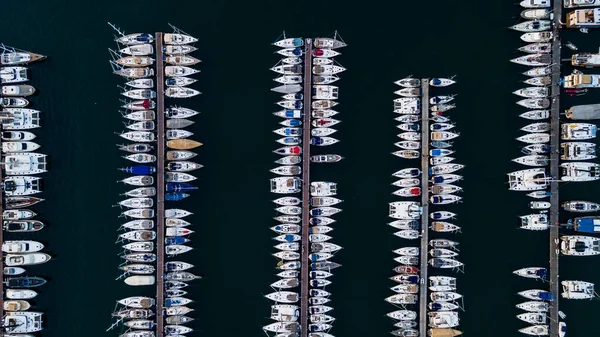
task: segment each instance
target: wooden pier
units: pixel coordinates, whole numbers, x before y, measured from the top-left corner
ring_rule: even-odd
[[[157,96],[156,100],[157,130],[157,173],[156,171],[157,195],[156,230],[157,232],[157,272],[156,287],[157,291],[156,302],[156,337],[163,337],[164,331],[164,277],[165,255],[165,220],[164,211],[165,189],[165,126],[164,103],[164,88],[165,82],[164,78],[163,55],[163,33],[157,32],[155,36],[156,62],[156,84]]]
[[[309,277],[310,264],[309,257],[311,251],[309,239],[310,199],[310,146],[311,132],[310,128],[312,97],[311,93],[312,75],[312,40],[308,37],[305,41],[304,78],[303,122],[302,171],[302,217],[301,272],[300,279],[301,285],[300,332],[300,336],[308,337],[308,321]]]
[[[3,271],[0,275],[0,317],[4,317],[4,311],[3,307],[4,299],[4,275]],[[4,191],[0,190],[0,214],[3,214],[4,208]],[[0,244],[4,243],[3,236],[4,230],[0,229]],[[3,165],[0,169],[0,181],[3,181],[3,172],[4,168]],[[0,270],[4,271],[3,270],[4,266],[4,259],[0,259]],[[2,148],[2,141],[0,138],[0,148]],[[0,132],[4,131],[0,125]]]
[[[421,275],[419,294],[419,336],[427,336],[427,310],[428,298],[427,293],[428,287],[428,245],[429,215],[429,190],[428,186],[429,182],[429,79],[423,78],[421,81],[421,91],[422,95],[421,102],[421,193],[422,212],[421,219],[421,235],[420,258],[420,277]]]
[[[552,180],[550,187],[551,194],[550,199],[551,206],[549,210],[549,221],[550,225],[549,232],[549,262],[550,266],[549,275],[549,283],[550,291],[554,293],[554,299],[551,303],[550,308],[549,325],[550,329],[549,333],[550,337],[559,337],[559,331],[559,271],[559,209],[560,205],[559,192],[559,153],[560,131],[560,78],[561,46],[560,33],[562,13],[562,1],[555,0],[553,12],[554,16],[553,21],[552,62],[551,113],[551,123],[550,144],[551,148],[550,163],[550,173]]]

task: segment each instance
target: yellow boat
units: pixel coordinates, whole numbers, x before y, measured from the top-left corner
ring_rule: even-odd
[[[193,140],[185,139],[173,139],[175,140],[171,140],[167,141],[167,147],[171,148],[172,149],[183,150],[187,150],[195,148],[204,145],[201,143]]]

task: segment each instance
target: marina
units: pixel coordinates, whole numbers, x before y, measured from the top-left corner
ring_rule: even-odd
[[[283,119],[279,124],[285,127],[274,130],[275,134],[286,137],[278,139],[277,143],[287,146],[272,151],[282,157],[274,162],[283,165],[269,171],[278,175],[270,180],[270,192],[282,196],[274,200],[279,215],[273,218],[281,223],[270,228],[279,235],[273,238],[280,243],[274,246],[280,251],[272,255],[281,260],[277,264],[279,280],[270,285],[275,291],[264,296],[276,303],[271,306],[271,319],[277,322],[262,326],[266,334],[272,333],[311,336],[329,336],[336,318],[331,315],[330,293],[324,289],[332,283],[333,270],[341,265],[330,260],[341,247],[329,241],[333,238],[328,234],[334,229],[332,216],[343,210],[335,206],[344,201],[337,198],[337,184],[329,181],[310,181],[311,164],[330,165],[343,159],[340,155],[327,153],[322,155],[318,149],[327,149],[340,141],[330,136],[338,130],[330,128],[341,121],[330,117],[338,116],[338,111],[330,109],[338,104],[338,87],[330,84],[339,80],[338,74],[346,70],[332,59],[340,53],[335,49],[347,46],[336,33],[333,38],[289,38],[285,36],[273,43],[282,58],[271,70],[283,76],[275,77],[276,87],[271,90],[281,94],[284,100],[276,104],[285,109],[272,114]],[[300,193],[303,199],[286,195]]]
[[[393,259],[401,265],[394,268],[396,274],[390,278],[397,284],[390,289],[397,293],[384,300],[400,309],[386,314],[391,318],[400,321],[394,324],[395,329],[391,333],[396,336],[460,336],[458,310],[464,307],[462,295],[456,292],[457,278],[438,274],[445,269],[463,272],[464,264],[458,260],[458,242],[438,237],[439,233],[460,233],[461,227],[447,221],[457,218],[455,213],[437,208],[445,208],[462,200],[457,194],[462,192],[462,187],[453,184],[463,178],[456,173],[465,166],[454,162],[452,140],[459,136],[446,112],[453,112],[455,95],[430,96],[430,89],[438,91],[455,83],[454,76],[450,78],[415,78],[408,76],[394,83],[403,88],[394,92],[401,97],[394,99],[394,113],[398,114],[395,120],[401,122],[397,127],[404,132],[397,135],[402,140],[393,144],[403,150],[392,152],[394,156],[406,159],[420,159],[420,168],[404,168],[392,174],[396,178],[402,178],[391,184],[403,188],[391,194],[402,197],[402,201],[389,203],[389,217],[395,220],[388,225],[401,230],[394,233],[397,237],[407,240],[419,240],[419,247],[403,247],[392,251],[400,256]],[[420,202],[411,201],[407,198],[419,198]],[[407,310],[418,305],[418,311]]]
[[[393,24],[393,13],[417,11],[415,3],[370,5],[358,10],[337,3],[320,3],[319,11],[347,10],[327,20],[289,21],[299,9],[263,3],[237,16],[214,3],[203,6],[183,1],[187,7],[176,19],[202,40],[202,56],[208,67],[182,56],[180,65],[203,70],[201,75],[183,76],[201,81],[188,87],[209,92],[185,107],[204,112],[194,125],[165,120],[163,141],[167,143],[167,124],[198,135],[211,145],[177,165],[164,162],[175,156],[190,156],[187,150],[159,149],[160,111],[183,100],[167,97],[160,109],[159,69],[167,66],[166,54],[158,57],[156,33],[165,19],[153,12],[157,3],[100,5],[89,13],[67,16],[63,5],[16,6],[7,2],[6,32],[5,42],[52,55],[44,63],[30,67],[30,81],[19,83],[36,88],[32,96],[20,96],[41,112],[43,127],[36,130],[36,140],[20,140],[22,146],[50,156],[50,174],[43,174],[43,202],[28,207],[41,215],[10,230],[45,228],[29,233],[3,231],[4,240],[37,240],[53,253],[50,263],[25,267],[33,283],[41,276],[49,282],[31,290],[39,294],[32,300],[6,300],[32,313],[44,312],[42,335],[105,334],[115,301],[138,296],[154,299],[151,318],[124,319],[110,334],[138,337],[166,333],[165,326],[178,325],[177,335],[218,334],[228,325],[228,333],[260,332],[269,325],[268,334],[292,337],[288,330],[309,328],[311,317],[302,310],[302,293],[317,290],[312,297],[331,301],[320,305],[319,324],[335,325],[330,330],[309,332],[310,337],[369,333],[415,335],[450,335],[479,332],[492,336],[532,334],[564,335],[565,322],[571,335],[593,334],[594,288],[600,274],[593,269],[597,244],[597,144],[594,136],[599,92],[584,81],[597,81],[594,57],[575,67],[572,56],[598,53],[597,30],[560,27],[559,41],[520,43],[519,34],[505,28],[516,24],[523,30],[540,29],[530,20],[560,21],[552,17],[514,19],[520,11],[556,13],[552,8],[523,9],[509,3],[432,2],[435,24],[423,25],[419,37],[405,35],[401,44],[390,43],[400,31]],[[350,68],[340,81],[329,83],[340,88],[338,114],[315,112],[336,132],[318,137],[307,153],[307,105],[317,98],[302,96],[302,109],[272,108],[282,95],[269,95],[267,86],[301,84],[304,94],[314,89],[306,83],[306,57],[301,58],[302,74],[290,74],[292,67],[279,68],[284,74],[271,72],[273,32],[285,27],[291,33],[345,31],[352,49],[337,49],[344,54],[335,58]],[[417,96],[416,88],[391,88],[394,79],[413,72],[420,81],[429,76],[459,74],[458,83],[445,89],[429,87],[429,98],[456,93],[457,107],[442,113],[453,120],[440,122],[437,136],[454,145],[426,159],[428,167],[461,162],[465,179],[435,189],[465,198],[462,204],[431,205],[432,191],[424,172],[424,121],[407,114],[401,119],[402,127],[389,127],[392,90]],[[119,65],[142,63],[156,73],[151,77],[122,80],[108,71],[105,47],[121,50],[130,46],[116,47],[102,17],[111,17],[129,27],[153,32],[152,53],[137,59],[122,55]],[[332,239],[324,242],[345,246],[333,256],[303,252],[311,246],[304,214],[312,214],[303,191],[316,181],[336,182],[338,195],[318,197],[317,202],[332,202],[341,197],[345,202],[322,209],[334,223],[322,225]],[[209,276],[182,289],[170,289],[162,299],[178,297],[195,301],[182,305],[195,311],[184,315],[168,315],[162,310],[174,311],[159,299],[160,279],[165,283],[176,259]],[[390,219],[402,230],[386,226],[386,202],[409,200],[429,209],[416,220]],[[293,152],[300,145],[302,159],[335,153],[348,157],[335,165],[281,164],[271,162],[284,157],[270,151]],[[516,193],[507,189],[505,173],[532,169],[531,181],[547,181],[547,188]],[[297,177],[301,191],[286,196],[269,193],[265,180],[275,177]],[[133,176],[140,166],[156,166],[153,185],[129,187],[113,182]],[[425,260],[458,259],[468,265],[468,273],[455,275],[451,270],[423,266]],[[520,77],[520,72],[544,67],[560,68],[558,84],[574,70],[583,72],[556,86],[552,83],[554,75]],[[121,119],[119,99],[154,101],[154,109],[122,111],[131,118]],[[161,250],[185,239],[194,251],[161,261]],[[178,220],[166,218],[160,230],[160,198],[164,209],[186,209],[196,214]],[[306,257],[344,264],[340,268],[312,274]],[[460,250],[422,248],[425,234],[428,241],[444,239],[460,242]],[[123,141],[112,132],[133,132],[153,132],[153,142]],[[456,321],[455,314],[431,315],[434,309],[459,313],[458,328],[428,327],[430,316],[437,323]],[[130,276],[156,276],[154,285],[132,287],[122,282]],[[422,176],[390,179],[389,175],[404,167],[420,168]],[[231,324],[231,305],[258,309]],[[153,218],[116,220],[120,213],[147,215],[129,208],[154,210]],[[273,302],[262,297],[273,292],[297,297],[297,303]],[[302,128],[302,136],[273,136],[272,129]],[[381,300],[389,294],[419,303],[394,306]],[[417,227],[417,239],[401,240],[391,233]],[[177,185],[167,183],[167,175],[189,179],[188,173],[198,179]],[[148,262],[128,248],[143,249],[153,243]],[[185,96],[192,93],[166,87],[168,76],[163,76],[165,94]],[[159,325],[160,315],[172,323],[184,316],[199,322]],[[528,59],[514,50],[524,48],[547,56]],[[554,62],[553,42],[562,44],[560,67]],[[349,30],[360,13],[368,20],[359,30]],[[142,154],[115,150],[115,143],[138,150],[152,149]],[[466,311],[454,308],[463,301],[441,302],[458,295],[465,297]],[[289,196],[296,205],[271,205],[271,201]],[[284,26],[265,22],[285,11]],[[271,111],[292,110],[289,118],[271,117]],[[431,218],[426,215],[448,216],[449,212],[458,213],[457,220]],[[324,277],[302,288],[301,280],[318,275]],[[437,278],[458,276],[457,290],[446,290],[454,280]],[[129,88],[126,82],[145,87],[148,79],[154,80],[150,88]],[[543,65],[525,67],[507,60],[519,58],[522,63]],[[179,190],[189,185],[200,187],[198,193]],[[3,173],[8,183],[26,181]],[[369,45],[385,46],[372,58],[365,57],[376,50]],[[476,48],[482,40],[495,42],[488,48]],[[87,308],[64,316],[64,308]],[[277,262],[294,269],[273,271]],[[184,197],[179,192],[193,195],[177,202],[163,199]],[[296,242],[274,242],[284,234]],[[386,71],[374,71],[373,64],[386,64]],[[202,170],[186,171],[200,163],[207,165]],[[167,174],[164,183],[158,183],[161,169]],[[396,150],[413,159],[389,155]],[[285,316],[298,317],[296,322],[283,322]],[[118,235],[127,240],[111,247]],[[183,237],[183,227],[197,232]],[[17,18],[33,18],[26,24],[16,22]],[[411,196],[413,187],[421,188],[419,196]],[[7,151],[16,146],[1,140]],[[420,24],[414,15],[406,24]],[[241,28],[245,37],[232,39]],[[457,293],[433,297],[434,292]],[[113,280],[125,271],[130,272],[118,281]],[[27,94],[31,88],[13,88]],[[153,188],[156,195],[143,196]],[[534,152],[555,146],[546,153]],[[144,53],[145,47],[130,47]],[[419,99],[425,95],[422,82]],[[170,131],[169,137],[184,135]]]
[[[47,284],[46,279],[38,276],[33,276],[28,272],[37,270],[35,266],[46,263],[51,260],[51,255],[41,251],[46,247],[40,242],[31,240],[33,232],[37,232],[45,227],[44,223],[33,218],[39,214],[29,208],[45,199],[32,196],[42,193],[42,178],[37,175],[47,172],[47,155],[37,152],[41,146],[35,142],[37,137],[32,131],[41,127],[40,120],[41,111],[28,108],[31,103],[36,101],[36,88],[23,82],[31,81],[28,65],[44,60],[46,56],[18,49],[0,44],[0,76],[1,82],[0,105],[2,109],[0,119],[0,148],[2,152],[0,175],[2,186],[0,201],[0,211],[3,221],[3,226],[0,232],[0,242],[2,246],[3,258],[0,262],[0,291],[2,295],[0,302],[0,311],[3,327],[6,334],[32,333],[43,330],[42,322],[45,312],[29,311],[32,306],[32,300],[38,296],[37,288]]]
[[[193,318],[185,315],[195,310],[187,306],[194,301],[186,296],[188,283],[202,277],[187,271],[195,265],[182,261],[170,260],[194,248],[184,244],[191,242],[189,236],[195,232],[187,227],[192,224],[183,219],[193,213],[184,209],[164,207],[190,196],[190,192],[198,188],[190,183],[197,178],[189,172],[202,168],[201,164],[189,160],[197,155],[190,150],[203,144],[188,138],[194,134],[184,129],[195,122],[185,119],[194,116],[199,112],[176,105],[165,107],[165,99],[169,100],[193,97],[201,92],[187,87],[197,81],[187,76],[199,72],[190,66],[201,62],[188,54],[196,49],[191,45],[198,40],[173,26],[173,33],[137,33],[125,35],[115,25],[109,24],[119,34],[115,39],[122,47],[119,51],[109,50],[112,57],[113,72],[125,78],[127,87],[120,87],[123,95],[133,100],[122,101],[125,111],[120,114],[129,121],[124,124],[130,130],[119,134],[123,138],[134,143],[118,145],[119,150],[132,154],[122,157],[136,164],[119,169],[124,173],[133,174],[120,181],[134,188],[122,194],[130,198],[121,201],[117,206],[127,208],[120,216],[130,219],[118,229],[127,231],[119,236],[118,243],[129,242],[122,246],[125,252],[120,256],[126,261],[118,267],[125,272],[116,279],[122,279],[126,285],[137,287],[154,286],[156,290],[152,296],[132,296],[119,300],[112,316],[117,318],[108,331],[122,323],[126,330],[121,336],[175,336],[192,332],[193,328],[186,326]]]

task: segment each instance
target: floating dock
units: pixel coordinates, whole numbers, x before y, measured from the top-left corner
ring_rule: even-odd
[[[427,336],[427,307],[428,299],[427,295],[428,285],[428,251],[429,209],[429,187],[428,189],[429,177],[429,79],[423,78],[421,81],[421,91],[422,95],[421,102],[421,202],[422,206],[421,223],[420,265],[420,275],[421,277],[419,293],[419,336]]]
[[[156,100],[157,124],[157,204],[156,220],[157,242],[157,249],[156,288],[157,292],[156,301],[156,337],[163,337],[164,331],[164,277],[165,255],[165,220],[164,211],[165,189],[165,126],[164,103],[164,88],[165,82],[164,78],[163,55],[163,33],[156,31],[155,36],[156,64],[156,84],[157,96]]]
[[[3,271],[0,275],[0,294],[3,294],[0,297],[0,317],[4,317],[4,311],[3,307],[4,301],[4,274]],[[5,195],[3,190],[0,190],[0,214],[3,214],[4,208],[4,199]],[[4,242],[3,238],[3,234],[4,230],[2,229],[0,232],[0,245]],[[4,271],[4,259],[0,259],[0,270]],[[0,169],[0,181],[3,181],[3,172],[4,168],[2,166]],[[0,138],[0,150],[2,147],[2,141]],[[0,132],[4,131],[0,124]]]
[[[560,204],[559,193],[559,157],[560,125],[560,82],[561,42],[559,35],[561,26],[562,10],[562,1],[555,0],[553,11],[554,15],[553,22],[552,59],[552,65],[551,114],[550,113],[551,121],[550,144],[551,148],[550,163],[550,174],[552,178],[550,185],[551,194],[550,199],[551,206],[549,210],[549,219],[550,223],[549,232],[549,261],[550,265],[549,276],[549,283],[550,291],[554,293],[554,298],[550,306],[550,312],[549,321],[550,329],[549,333],[550,337],[559,337],[559,305],[558,301],[559,297],[559,211]]]
[[[300,330],[301,328],[300,336],[308,336],[308,321],[309,277],[309,271],[310,265],[309,256],[311,251],[310,247],[309,236],[310,202],[310,143],[311,135],[310,126],[312,99],[311,91],[312,77],[312,39],[308,38],[305,41],[304,75],[303,90],[304,97],[303,104],[303,111],[302,174],[302,216],[301,273],[300,277],[301,287]]]

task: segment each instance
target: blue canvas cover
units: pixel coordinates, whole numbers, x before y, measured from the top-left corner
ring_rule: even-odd
[[[121,170],[125,172],[131,173],[137,175],[146,175],[151,174],[156,172],[156,168],[154,166],[144,165],[135,165],[137,166],[133,166],[122,168]]]
[[[589,218],[580,218],[576,223],[575,230],[579,232],[591,233],[600,232],[600,224],[596,223],[595,219],[593,218],[587,217]]]
[[[554,293],[550,292],[541,292],[540,295],[540,299],[544,301],[553,301],[554,299]]]

